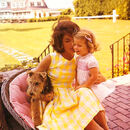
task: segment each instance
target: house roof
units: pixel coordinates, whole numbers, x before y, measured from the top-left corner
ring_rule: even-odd
[[[10,3],[8,0],[7,5],[9,5],[5,7],[1,7],[0,9],[2,12],[5,11],[16,11],[29,10],[48,10],[48,7],[44,0],[41,0],[42,4],[38,6],[29,6],[31,2],[33,2],[34,1],[35,3],[35,0],[31,1],[29,0],[25,0],[25,6],[20,8],[19,7],[13,8],[12,9],[11,4],[14,2],[10,1]],[[15,0],[15,2],[20,2],[16,0]],[[0,1],[1,4],[3,2],[1,1]],[[49,8],[49,10],[50,10],[50,9]]]

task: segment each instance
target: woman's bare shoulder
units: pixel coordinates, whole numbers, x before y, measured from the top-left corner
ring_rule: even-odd
[[[48,55],[44,57],[37,67],[36,66],[35,72],[39,72],[46,71],[48,70],[51,63],[51,57],[52,56]]]

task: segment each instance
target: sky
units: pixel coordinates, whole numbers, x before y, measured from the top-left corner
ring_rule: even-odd
[[[55,9],[66,8],[73,8],[73,0],[45,0],[46,3],[49,8],[55,8],[53,9],[57,8]]]

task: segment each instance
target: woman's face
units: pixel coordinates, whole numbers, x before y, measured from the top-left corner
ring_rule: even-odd
[[[67,53],[71,55],[74,53],[73,44],[73,37],[67,34],[65,34],[63,38],[63,44],[65,53]]]

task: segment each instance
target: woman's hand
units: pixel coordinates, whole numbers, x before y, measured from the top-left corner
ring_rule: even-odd
[[[105,78],[101,73],[98,73],[98,76],[95,82],[94,83],[94,84],[98,84],[107,80]]]

